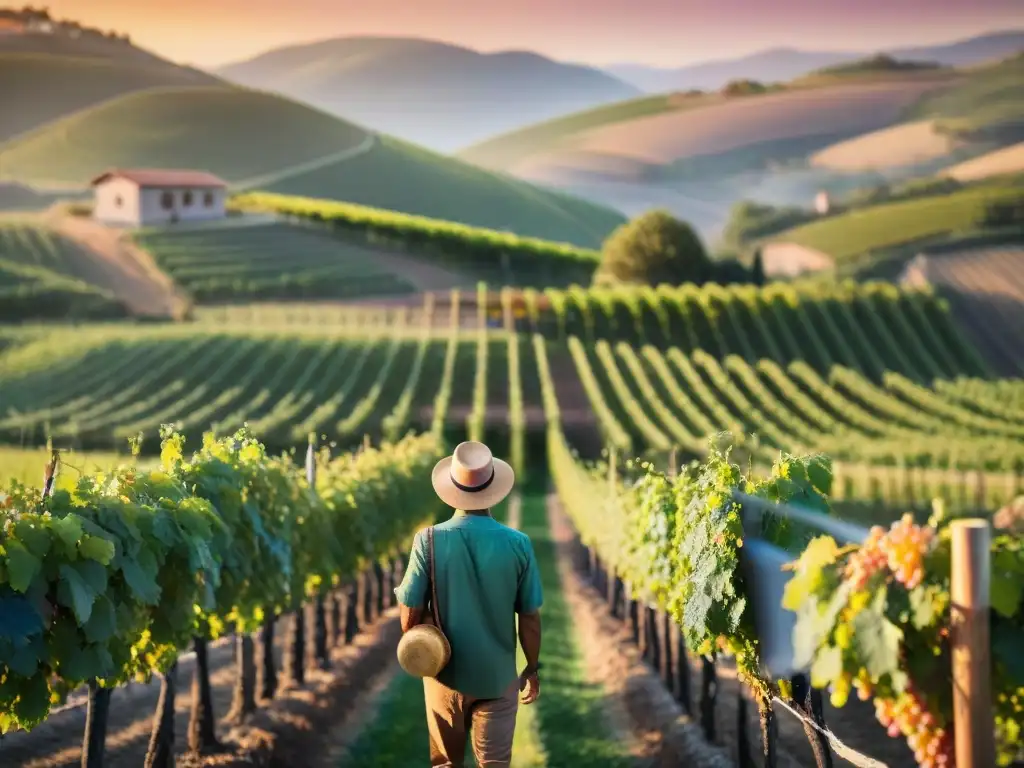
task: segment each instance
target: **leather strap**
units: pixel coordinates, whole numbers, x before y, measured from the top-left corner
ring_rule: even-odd
[[[444,631],[441,622],[437,596],[434,545],[433,530],[433,525],[427,529],[429,572],[429,577],[431,585],[431,600],[432,616],[435,626],[443,633]]]

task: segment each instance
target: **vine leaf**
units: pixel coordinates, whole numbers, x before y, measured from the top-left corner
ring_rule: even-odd
[[[112,602],[104,595],[99,595],[93,606],[92,614],[83,627],[86,638],[89,642],[96,643],[105,642],[115,634],[117,625],[115,610]]]
[[[126,559],[121,563],[121,570],[134,596],[141,602],[148,605],[156,605],[159,601],[161,591],[156,579],[157,568],[155,560],[149,550],[141,549],[136,560]]]
[[[13,708],[15,716],[21,721],[25,723],[35,724],[44,718],[49,710],[49,700],[50,692],[46,675],[40,670],[30,678],[20,683],[18,699],[15,703]]]
[[[64,545],[65,551],[68,555],[72,555],[76,550],[79,540],[82,538],[83,532],[80,516],[70,514],[65,517],[54,519],[51,524],[51,528],[57,539]]]
[[[807,474],[810,482],[815,490],[826,496],[831,495],[833,480],[833,476],[830,459],[823,455],[817,455],[807,458]]]
[[[879,679],[886,675],[891,675],[900,670],[900,648],[903,632],[885,617],[886,589],[878,590],[870,605],[855,616],[852,622],[854,631],[853,640],[859,656],[872,679]]]
[[[44,628],[43,621],[28,599],[24,596],[8,594],[0,598],[0,613],[3,617],[0,627],[0,638],[5,638],[11,641],[13,646],[17,648],[27,643],[31,636],[41,633]]]
[[[1019,651],[1024,645],[1024,636],[1020,629],[1008,625],[1004,622],[993,622],[991,641],[993,657],[1000,663],[1003,669],[1015,682],[1017,686],[1024,687],[1024,655]]]
[[[115,546],[112,542],[101,537],[86,535],[79,544],[78,550],[80,555],[84,558],[95,561],[104,565],[109,565],[115,554]]]
[[[811,598],[821,581],[823,568],[834,563],[840,551],[835,540],[828,536],[818,536],[810,542],[799,559],[788,566],[796,574],[785,584],[782,606],[788,610],[795,612]]]
[[[840,648],[830,645],[819,651],[816,656],[810,670],[811,685],[817,689],[825,688],[830,682],[839,678],[843,670],[842,652]]]
[[[57,599],[60,604],[72,609],[77,620],[81,625],[89,621],[96,596],[96,593],[79,571],[70,564],[65,564],[60,566],[59,572],[61,577],[57,591]]]
[[[992,609],[1006,618],[1012,618],[1017,614],[1024,592],[1024,582],[1021,563],[1014,552],[1004,551],[996,554],[993,559],[992,568],[990,599]]]
[[[4,543],[9,581],[11,588],[20,593],[26,592],[33,580],[39,572],[42,564],[40,558],[29,552],[19,540],[9,540]]]
[[[923,629],[932,625],[936,620],[942,616],[947,602],[943,597],[943,590],[935,584],[910,591],[909,600],[911,611],[911,621],[914,629]]]

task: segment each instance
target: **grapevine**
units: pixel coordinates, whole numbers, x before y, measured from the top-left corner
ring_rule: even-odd
[[[814,539],[793,566],[795,574],[787,586],[783,606],[797,613],[797,665],[809,664],[814,687],[830,687],[833,706],[842,707],[853,689],[861,700],[873,699],[876,716],[891,737],[904,737],[921,768],[953,767],[955,760],[952,726],[952,687],[949,639],[950,613],[950,554],[949,519],[939,510],[926,525],[917,525],[908,514],[885,530],[875,526],[861,545],[841,548],[827,535]],[[1021,757],[1021,724],[1024,719],[1024,672],[1018,654],[1024,638],[1022,599],[1024,592],[1024,549],[1019,536],[997,535],[992,542],[992,608],[991,615],[993,699],[997,734],[997,762],[1002,767]]]
[[[68,691],[92,680],[106,688],[166,670],[194,637],[216,637],[230,624],[242,633],[254,630],[268,614],[293,609],[318,591],[352,577],[358,569],[406,545],[419,525],[436,514],[436,497],[422,495],[422,478],[442,454],[442,445],[434,435],[410,436],[398,442],[339,457],[325,465],[315,493],[289,458],[271,458],[245,428],[224,439],[207,435],[200,450],[186,457],[183,435],[164,430],[160,469],[144,473],[131,466],[82,477],[73,490],[58,490],[44,497],[40,490],[13,483],[0,498],[0,720],[0,732],[37,726]]]

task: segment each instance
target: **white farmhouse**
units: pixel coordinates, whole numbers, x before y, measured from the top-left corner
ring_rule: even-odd
[[[145,169],[119,169],[106,172],[91,181],[94,192],[94,219],[105,223],[135,226],[148,226],[191,221],[202,221],[225,218],[226,214],[227,184],[221,179],[207,172],[190,170]]]

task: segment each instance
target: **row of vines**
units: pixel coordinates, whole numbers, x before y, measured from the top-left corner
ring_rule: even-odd
[[[207,643],[232,631],[238,639],[238,677],[234,713],[239,718],[255,709],[253,632],[262,628],[265,642],[277,618],[290,614],[301,637],[303,605],[315,601],[317,623],[324,621],[324,600],[341,589],[349,589],[358,575],[399,559],[418,527],[434,518],[440,509],[433,494],[422,494],[423,479],[443,452],[436,435],[426,434],[332,458],[322,453],[313,486],[287,455],[273,459],[245,429],[220,440],[209,434],[198,451],[186,456],[182,436],[167,429],[163,437],[160,469],[144,471],[128,465],[107,473],[83,476],[71,491],[53,489],[51,464],[46,489],[30,488],[14,483],[2,497],[0,546],[0,731],[34,728],[72,691],[88,685],[91,711],[117,685],[170,670],[183,650],[194,646],[199,663],[198,698],[209,702],[209,678],[201,669]],[[202,750],[215,741],[213,712],[194,701],[189,746]],[[86,741],[86,762],[90,748],[102,754],[102,737]],[[318,655],[326,652],[317,627]]]

